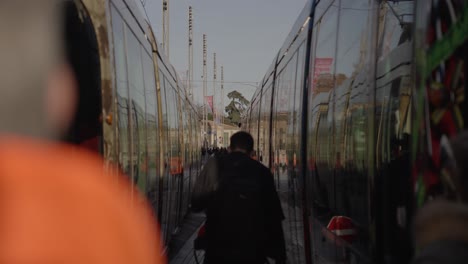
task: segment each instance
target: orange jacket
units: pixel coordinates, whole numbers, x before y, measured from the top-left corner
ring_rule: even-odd
[[[76,148],[52,143],[42,143],[24,139],[2,137],[0,143],[0,263],[116,263],[120,264],[129,263],[155,264],[164,263],[158,231],[148,205],[139,201],[143,199],[132,199],[131,193],[136,193],[126,179],[119,175],[111,175],[104,172],[102,160],[97,156]]]

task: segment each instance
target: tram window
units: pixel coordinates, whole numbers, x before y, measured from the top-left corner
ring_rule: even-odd
[[[335,98],[335,109],[339,110],[335,126],[340,129],[337,133],[341,142],[336,145],[335,152],[338,161],[343,158],[346,160],[343,170],[335,174],[336,208],[335,214],[350,217],[361,229],[352,245],[363,255],[370,258],[371,254],[369,250],[371,241],[371,222],[375,221],[376,213],[370,210],[369,196],[371,192],[371,184],[375,175],[371,173],[375,154],[375,147],[370,127],[374,124],[373,120],[373,100],[372,91],[374,84],[374,75],[371,69],[375,68],[375,50],[372,45],[376,36],[372,34],[379,10],[377,1],[357,0],[355,1],[341,1],[340,20],[337,52],[336,81],[337,85],[341,84],[341,94],[349,93],[349,104],[346,99]],[[350,135],[343,135],[345,125],[351,126]],[[345,123],[338,122],[344,118],[344,112],[340,110],[348,107]],[[343,144],[352,144],[353,155],[347,155],[350,148]],[[350,140],[341,141],[345,137]]]
[[[285,89],[283,89],[283,71],[279,73],[276,79],[275,92],[275,97],[273,119],[274,119],[273,128],[274,137],[273,146],[273,152],[276,158],[275,159],[276,166],[275,173],[275,178],[277,186],[279,192],[283,192],[286,190],[282,190],[287,186],[286,178],[286,164],[285,145],[284,141],[286,140],[285,132],[287,128],[287,106],[286,106],[288,101],[285,95]],[[282,152],[284,155],[282,156]]]
[[[160,90],[161,104],[162,114],[161,112],[163,128],[162,129],[164,134],[167,130],[167,126],[168,122],[167,117],[167,113],[166,98],[165,93],[166,89],[165,82],[166,84],[165,77],[161,71],[159,71],[159,78]],[[158,61],[159,65],[162,62]],[[164,141],[167,142],[167,140]],[[162,143],[165,144],[167,143]]]
[[[179,156],[178,149],[178,117],[177,104],[176,100],[175,91],[171,84],[168,87],[166,97],[167,95],[168,109],[170,138],[170,150],[169,155],[173,158]]]
[[[293,119],[294,129],[294,152],[297,153],[297,157],[299,158],[300,148],[299,142],[300,142],[302,110],[302,104],[303,86],[304,82],[303,77],[304,77],[305,55],[305,42],[302,43],[296,55],[297,65],[291,65],[293,74],[293,78],[296,78],[294,83],[295,87],[295,97],[294,102],[295,100],[293,115],[294,115]]]
[[[167,83],[166,78],[160,70],[159,75],[160,84],[161,88],[160,93],[162,105],[162,120],[163,128],[162,126],[163,140],[162,145],[164,145],[164,149],[165,153],[163,155],[164,168],[163,183],[162,181],[163,186],[159,189],[163,191],[162,195],[163,197],[162,210],[163,214],[161,217],[161,223],[163,232],[162,236],[166,241],[170,235],[168,228],[169,206],[169,197],[170,193],[169,186],[169,179],[168,175],[169,171],[169,157],[170,146],[169,129],[169,125],[166,96],[167,90],[171,88],[169,86]],[[162,61],[158,61],[158,65],[162,65]]]
[[[380,179],[378,187],[382,202],[380,213],[383,217],[381,225],[382,229],[384,249],[385,254],[394,256],[393,262],[406,262],[411,254],[409,248],[411,248],[408,228],[404,223],[411,221],[406,217],[397,214],[411,207],[412,189],[407,183],[410,175],[409,154],[409,134],[411,123],[410,112],[412,68],[411,63],[413,59],[412,48],[412,24],[414,5],[414,1],[406,1],[401,3],[381,2],[380,7],[383,20],[378,32],[377,55],[378,61],[376,77],[376,125],[378,129],[376,155],[377,172]]]
[[[112,5],[112,17],[114,44],[115,58],[116,78],[115,80],[117,88],[118,126],[120,155],[119,156],[119,163],[123,171],[130,176],[131,170],[130,162],[131,158],[130,148],[129,117],[129,100],[128,102],[129,95],[127,83],[126,50],[125,52],[124,24],[121,16]]]
[[[377,56],[379,61],[380,61],[388,57],[389,53],[402,43],[411,39],[412,27],[413,19],[414,1],[407,1],[395,2],[385,1],[380,4],[380,8],[382,11],[382,17],[384,17],[383,26],[379,28],[379,39]]]
[[[254,107],[253,105],[251,114],[252,116],[252,135],[254,139],[254,148],[257,152],[258,154],[259,150],[259,137],[258,130],[259,126],[258,119],[258,110],[259,112],[258,105],[258,101],[254,101]]]
[[[145,115],[146,111],[144,91],[143,66],[142,63],[141,52],[142,46],[133,33],[129,30],[126,31],[127,43],[127,54],[128,62],[127,67],[130,89],[130,95],[133,105],[132,121],[133,143],[133,155],[132,162],[133,160],[134,179],[133,179],[140,189],[144,192],[146,191],[146,172],[143,167],[146,159],[146,134]]]
[[[280,128],[282,124],[280,123],[279,106],[279,96],[281,92],[280,86],[281,80],[281,73],[276,77],[275,92],[273,98],[272,121],[272,148],[274,175],[278,185],[279,183],[279,173],[281,173],[280,169],[283,170],[283,166],[284,165],[280,164],[279,157],[280,141],[281,137]]]
[[[180,142],[180,140],[183,135],[183,125],[184,125],[181,119],[181,111],[183,111],[180,105],[178,89],[177,85],[176,85],[173,91],[174,95],[174,114],[176,122],[176,135],[175,133],[177,145],[176,143],[176,148],[174,156],[180,159],[182,155],[182,150],[181,145],[182,147],[182,142]],[[180,173],[180,169],[177,169],[177,173]]]
[[[335,116],[334,120],[336,145],[333,151],[333,160],[336,161],[335,176],[336,206],[336,215],[344,215],[352,218],[356,221],[356,213],[350,204],[350,197],[361,204],[361,208],[367,198],[365,193],[355,193],[349,188],[351,179],[357,177],[364,179],[366,173],[364,167],[362,171],[356,171],[352,165],[349,166],[350,170],[344,169],[342,159],[347,159],[344,144],[344,116],[346,112],[351,83],[358,89],[364,89],[355,78],[359,73],[365,71],[365,67],[369,61],[371,53],[367,51],[370,43],[368,33],[373,24],[369,22],[370,6],[367,0],[360,0],[352,2],[341,1],[339,33],[338,37],[336,73],[336,88],[334,102]],[[358,95],[363,98],[363,104],[367,100],[365,93]],[[361,219],[363,226],[367,224],[369,220]],[[350,160],[350,163],[360,163],[360,160]],[[363,141],[363,146],[367,146],[367,141]],[[357,122],[357,118],[351,121]],[[360,181],[364,184],[363,180]]]
[[[164,89],[162,90],[163,110],[163,125],[165,136],[166,134],[165,141],[166,146],[165,151],[165,159],[166,167],[169,168],[169,162],[171,147],[172,139],[170,136],[170,118],[170,110],[171,112],[170,105],[170,91],[171,87],[165,76],[164,78]]]
[[[155,79],[154,77],[155,73],[152,59],[149,55],[143,52],[143,65],[145,85],[145,93],[147,113],[147,129],[148,159],[146,164],[148,171],[148,182],[150,190],[157,190],[157,178],[159,165],[157,161],[159,157],[159,140],[157,111],[157,104]]]
[[[340,163],[346,148],[343,143],[344,135],[344,116],[348,104],[348,100],[351,86],[364,90],[359,96],[364,104],[372,99],[365,94],[366,83],[372,82],[372,76],[366,76],[368,67],[372,67],[372,59],[374,50],[370,49],[372,41],[372,21],[376,8],[373,2],[370,6],[368,0],[358,0],[353,2],[345,1],[341,2],[340,18],[337,53],[336,78],[336,86],[343,84],[335,91],[335,125],[336,133],[335,138],[337,142],[333,154]],[[359,234],[357,239],[353,244],[368,257],[371,253],[367,251],[370,240],[369,236],[370,232],[369,227],[370,220],[368,216],[370,212],[368,206],[368,184],[371,180],[367,174],[368,162],[364,162],[362,171],[354,169],[363,161],[367,161],[368,147],[372,144],[367,137],[362,137],[357,134],[361,140],[354,146],[362,148],[364,157],[353,160],[347,160],[344,168],[337,164],[335,176],[336,208],[335,214],[349,217],[361,226],[365,227]],[[361,119],[364,125],[357,127],[356,133],[361,129],[366,130],[368,122],[366,108],[361,112],[354,112],[354,122],[359,124]],[[362,186],[354,190],[349,187],[359,181]],[[358,102],[352,101],[354,108]]]
[[[262,154],[264,154],[260,156],[260,161],[267,166],[269,166],[269,154],[270,136],[271,138],[270,131],[270,123],[271,107],[272,91],[272,87],[271,82],[267,89],[262,100],[263,100],[263,105],[262,109],[263,115],[262,114],[263,124],[263,138],[262,142],[263,148]]]
[[[316,190],[312,195],[312,217],[310,225],[313,229],[311,233],[312,244],[315,249],[312,251],[317,252],[317,257],[321,259],[326,258],[331,262],[335,262],[335,243],[326,239],[325,237],[334,234],[326,234],[326,227],[334,214],[335,202],[333,164],[330,163],[330,149],[333,145],[332,123],[328,119],[328,112],[332,111],[333,107],[329,108],[327,104],[324,104],[318,113],[319,117],[317,132],[317,140],[316,149],[308,152],[316,153],[315,164],[315,172],[310,180],[314,185]],[[318,3],[314,20],[314,24],[310,64],[312,81],[311,83],[312,89],[311,95],[313,104],[321,98],[326,103],[328,103],[333,94],[335,74],[337,31],[338,11],[339,1],[331,0],[323,0]],[[328,256],[324,256],[325,252],[330,252]]]
[[[293,163],[294,157],[294,144],[295,146],[294,137],[294,131],[296,112],[295,114],[296,84],[297,56],[297,52],[289,62],[284,72],[283,87],[284,90],[287,91],[287,96],[288,101],[287,106],[287,127],[286,134],[287,132],[286,143],[286,149],[288,162],[290,170],[294,170],[296,164]]]
[[[315,52],[311,61],[312,64],[314,95],[324,94],[330,98],[334,98],[328,94],[333,94],[334,82],[333,71],[335,63],[336,40],[338,9],[335,1],[321,1],[316,9],[329,10],[321,16],[317,16],[314,23],[315,41],[314,39]],[[332,185],[332,175],[329,153],[330,143],[333,137],[329,130],[328,111],[326,107],[323,112],[320,113],[320,117],[318,133],[317,156],[316,164],[318,173],[315,181],[325,189],[324,193],[326,197],[318,197],[314,200],[325,200],[326,209],[322,207],[320,211],[316,211],[315,217],[325,227],[328,223],[330,214],[334,206],[334,189]]]

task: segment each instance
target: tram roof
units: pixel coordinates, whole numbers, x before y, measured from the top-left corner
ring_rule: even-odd
[[[293,44],[304,28],[303,28],[305,25],[308,19],[312,14],[313,2],[313,0],[308,0],[299,16],[296,20],[289,34],[283,44],[283,45],[279,51],[279,58],[283,57],[289,50],[289,49]],[[278,63],[279,61],[275,62]]]
[[[289,34],[283,43],[282,47],[279,50],[273,61],[267,71],[263,79],[262,80],[260,88],[264,86],[268,80],[270,76],[274,71],[277,65],[286,54],[304,28],[305,23],[312,13],[313,0],[308,0],[301,12],[299,16],[293,26]],[[255,95],[261,91],[256,91]]]

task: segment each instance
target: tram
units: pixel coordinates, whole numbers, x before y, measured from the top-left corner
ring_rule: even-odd
[[[163,53],[148,22],[140,13],[137,4],[132,0],[69,0],[60,2],[65,8],[64,31],[67,57],[77,77],[79,89],[79,100],[78,111],[66,140],[102,154],[107,165],[113,164],[126,174],[144,195],[129,194],[131,199],[149,199],[161,226],[163,240],[167,243],[178,228],[189,207],[190,189],[201,166],[200,147],[200,118],[175,70]]]
[[[256,143],[255,150],[263,157],[262,162],[272,170],[288,221],[286,235],[289,256],[292,263],[408,263],[414,253],[411,242],[411,229],[412,219],[417,209],[430,199],[442,194],[440,155],[440,142],[442,137],[452,137],[466,129],[468,114],[466,96],[468,52],[468,2],[455,0],[444,1],[311,0],[306,5],[256,91],[242,127],[253,134]],[[280,162],[281,152],[286,154],[286,162]]]

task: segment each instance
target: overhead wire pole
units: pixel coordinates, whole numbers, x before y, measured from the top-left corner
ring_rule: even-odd
[[[190,5],[189,8],[189,61],[188,82],[188,87],[190,95],[192,101],[194,101],[194,96],[193,85],[192,80],[193,82],[193,73],[194,71],[193,58],[193,18],[192,8]]]
[[[170,21],[169,16],[169,5],[168,1],[170,0],[163,0],[163,49],[166,54],[166,55],[169,59],[169,25]]]
[[[223,144],[223,148],[225,146],[226,142],[225,143],[224,132],[224,115],[225,111],[224,100],[224,68],[225,67],[221,66],[221,136]]]
[[[203,123],[204,129],[204,141],[203,145],[207,143],[207,107],[206,109],[207,103],[206,97],[207,95],[207,41],[206,34],[203,34],[203,103],[204,101],[203,109],[203,113],[204,125]]]
[[[214,134],[215,135],[214,140],[214,147],[217,147],[218,138],[217,131],[218,133],[217,125],[216,120],[217,122],[216,116],[217,118],[217,102],[218,102],[216,98],[216,88],[217,72],[216,57],[216,53],[214,53],[213,58],[214,71],[213,72],[213,108],[212,110],[213,114]]]

